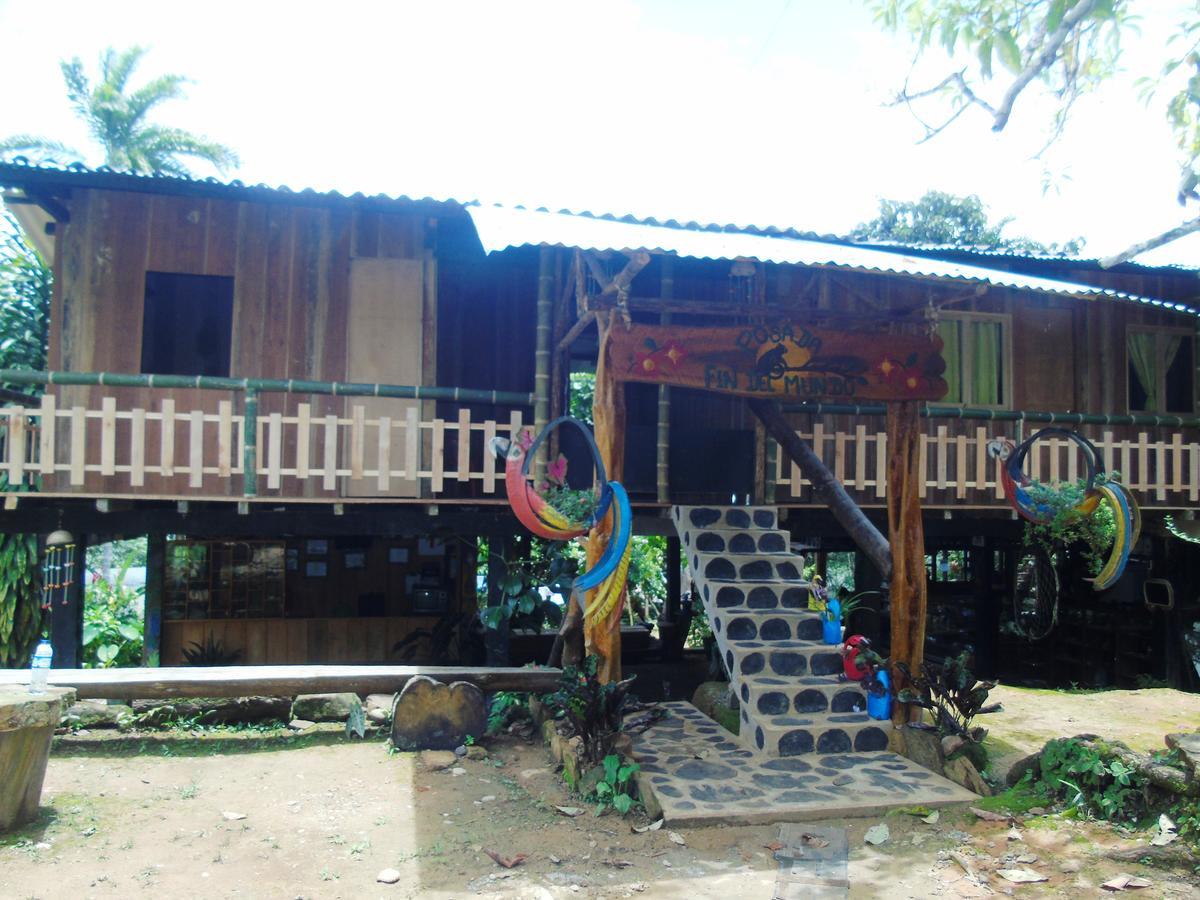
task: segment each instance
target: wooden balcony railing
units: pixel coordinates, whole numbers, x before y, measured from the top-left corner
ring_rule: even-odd
[[[994,422],[987,427],[935,424],[922,436],[920,468],[924,476],[919,495],[933,506],[993,506],[1003,502],[1003,490],[998,480],[998,463],[987,455],[987,441],[1005,436],[1016,442],[1033,432],[1013,422]],[[1108,472],[1119,472],[1123,483],[1133,490],[1143,505],[1165,507],[1194,506],[1200,498],[1200,445],[1177,431],[1153,436],[1146,430],[1125,438],[1112,430],[1083,425],[1079,430],[1097,446]],[[886,487],[887,434],[863,423],[846,430],[831,431],[819,421],[796,433],[812,444],[814,450],[860,502],[882,504]],[[1073,481],[1085,475],[1078,447],[1068,439],[1049,437],[1034,444],[1026,466],[1032,478],[1048,482]],[[811,499],[811,484],[783,454],[775,454],[776,499],[780,502],[806,502]]]
[[[95,376],[83,373],[24,373],[44,379],[38,383],[61,384],[91,389],[91,399],[69,405],[49,391],[34,405],[12,405],[0,409],[0,473],[6,476],[10,489],[37,481],[44,492],[106,496],[126,493],[175,497],[253,497],[262,492],[279,497],[369,498],[438,496],[446,492],[485,496],[495,495],[504,468],[488,449],[492,437],[516,435],[522,427],[525,415],[517,408],[505,420],[483,417],[462,404],[452,419],[432,415],[433,400],[480,404],[529,406],[528,394],[380,385],[183,378],[176,376]],[[119,390],[130,388],[202,389],[187,402],[168,395],[150,404],[140,392],[141,404],[98,393],[109,385]],[[260,395],[317,395],[320,403],[275,398],[273,411],[259,411]],[[208,391],[231,392],[242,402],[214,397]]]
[[[178,479],[176,486],[194,491],[203,488],[206,475],[239,483],[245,472],[245,415],[235,412],[232,400],[218,401],[216,414],[197,409],[178,412],[174,399],[162,399],[158,409],[118,408],[116,398],[104,397],[99,410],[76,406],[59,409],[55,396],[46,394],[38,407],[9,406],[1,410],[7,427],[0,464],[11,485],[57,475],[60,490],[87,488],[92,476],[115,477],[121,487],[134,491],[146,487],[149,478]],[[284,489],[285,482],[312,483],[322,492],[351,496],[372,491],[385,496],[401,483],[425,479],[434,495],[442,492],[447,482],[478,481],[484,494],[493,494],[504,469],[486,449],[492,437],[515,435],[523,426],[523,413],[514,410],[507,422],[474,419],[468,408],[461,408],[456,419],[422,419],[416,405],[410,405],[400,417],[368,416],[364,405],[351,405],[347,415],[314,415],[310,403],[298,403],[293,414],[268,413],[255,420],[254,475],[269,492]]]

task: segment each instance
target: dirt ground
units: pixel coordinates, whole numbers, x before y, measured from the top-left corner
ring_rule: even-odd
[[[461,773],[425,770],[415,754],[389,754],[382,740],[351,741],[338,734],[265,737],[217,730],[196,735],[123,736],[94,733],[60,739],[51,759],[38,823],[0,838],[0,896],[5,898],[170,897],[356,898],[553,897],[771,898],[778,869],[771,847],[780,826],[679,829],[680,845],[667,828],[639,835],[630,831],[645,818],[562,814],[554,807],[581,805],[566,794],[542,747],[509,737],[488,742],[488,759],[460,761]],[[1147,835],[1124,835],[1108,827],[1049,816],[1017,816],[1018,839],[1009,840],[1009,823],[980,821],[966,810],[944,810],[934,825],[907,814],[837,823],[849,827],[851,898],[972,897],[1015,890],[992,873],[985,888],[969,881],[952,851],[984,874],[1022,855],[1048,882],[1014,888],[1021,897],[1099,896],[1101,883],[1121,872],[1152,880],[1142,897],[1200,897],[1196,875],[1110,859],[1106,854],[1145,842]],[[1071,723],[1066,732],[1087,731],[1128,716],[1130,697],[1110,694],[1092,722]],[[891,839],[877,848],[864,843],[865,829],[886,822]],[[483,852],[527,858],[514,869],[503,869]],[[1075,701],[1079,695],[1058,695],[1035,702],[1045,716],[1063,698]],[[393,886],[375,882],[382,868],[398,869],[402,878]],[[1197,699],[1174,694],[1177,705]]]

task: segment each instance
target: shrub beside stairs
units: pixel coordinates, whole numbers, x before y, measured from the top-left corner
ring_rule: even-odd
[[[677,824],[764,822],[847,815],[876,815],[890,808],[915,805],[935,806],[975,799],[973,793],[887,750],[891,723],[872,720],[866,715],[866,696],[857,683],[838,680],[843,663],[835,648],[822,642],[822,623],[808,607],[809,588],[802,578],[804,558],[790,552],[788,534],[777,527],[777,512],[771,507],[676,507],[672,514],[693,583],[707,614],[733,686],[741,702],[741,734],[733,736],[688,703],[666,704],[672,715],[634,739],[634,754],[642,766],[640,785],[649,807]]]

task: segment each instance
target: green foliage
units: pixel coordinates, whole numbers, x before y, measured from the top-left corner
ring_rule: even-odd
[[[1142,780],[1136,770],[1115,759],[1106,760],[1097,750],[1073,738],[1048,742],[1041,755],[1041,787],[1048,796],[1066,800],[1068,805],[1090,815],[1113,821],[1135,821],[1147,813]]]
[[[16,668],[28,665],[32,653],[42,633],[43,614],[40,595],[40,572],[36,536],[25,534],[0,534],[0,668]]]
[[[1082,237],[1060,245],[1040,243],[1029,238],[1004,236],[1002,232],[1012,219],[1006,218],[991,223],[981,199],[977,195],[960,196],[931,190],[915,201],[881,200],[879,214],[874,220],[857,225],[850,233],[851,239],[863,241],[884,241],[915,245],[960,246],[981,249],[1005,249],[1023,253],[1076,255],[1083,247]]]
[[[953,73],[931,89],[901,96],[910,100],[936,96],[950,104],[952,122],[967,106],[977,105],[993,117],[993,130],[1003,130],[1018,95],[1027,87],[1026,77],[1041,84],[1054,105],[1052,140],[1061,132],[1078,97],[1095,89],[1117,71],[1123,33],[1138,20],[1130,12],[1131,0],[1098,0],[1080,16],[1071,0],[1034,0],[1014,4],[1003,0],[870,0],[876,21],[887,30],[907,32],[917,45],[919,56],[936,46],[950,58]],[[995,78],[1011,84],[1004,93],[1013,96],[985,99],[985,86]],[[925,126],[930,137],[945,127]]]
[[[41,370],[45,368],[52,277],[49,267],[23,235],[14,220],[6,214],[4,227],[0,229],[0,368]],[[40,594],[40,563],[36,536],[27,534],[0,534],[0,667],[26,667],[42,632],[44,618]],[[0,476],[0,490],[10,490],[7,476]],[[12,390],[17,386],[2,385]]]
[[[218,666],[235,664],[241,658],[242,652],[239,648],[232,651],[226,650],[222,641],[215,639],[213,633],[209,632],[206,637],[205,643],[192,642],[189,647],[183,648],[182,652],[187,664],[195,666]]]
[[[575,371],[570,373],[569,378],[568,409],[571,416],[590,426],[593,426],[593,405],[595,390],[596,376],[594,372]]]
[[[1079,547],[1091,575],[1097,575],[1103,567],[1116,536],[1116,526],[1109,504],[1102,504],[1091,514],[1084,514],[1076,508],[1083,501],[1087,487],[1085,480],[1074,483],[1064,483],[1054,486],[1033,482],[1027,490],[1035,505],[1044,505],[1053,511],[1053,517],[1045,524],[1025,522],[1024,541],[1027,545],[1040,545],[1052,559],[1055,553],[1065,548]],[[1119,472],[1111,472],[1104,476],[1097,476],[1097,482],[1120,480]]]
[[[566,485],[550,483],[543,488],[541,492],[546,503],[562,514],[568,521],[576,523],[588,523],[593,517],[597,507],[597,499],[594,491],[590,489],[575,490]]]
[[[613,740],[623,727],[622,716],[634,678],[618,682],[602,682],[597,675],[598,657],[589,655],[581,667],[564,666],[558,690],[541,698],[545,706],[569,725],[573,733],[582,739],[584,762],[594,765],[610,754]]]
[[[179,158],[189,157],[210,163],[221,172],[238,165],[237,155],[228,147],[181,129],[165,127],[148,122],[148,114],[163,103],[183,97],[187,79],[177,74],[162,75],[135,89],[131,89],[130,78],[147,51],[137,46],[121,51],[109,47],[100,56],[99,80],[92,84],[79,57],[60,63],[69,102],[103,151],[105,165],[118,170],[142,174],[160,174],[187,177],[190,173]],[[43,160],[63,164],[82,155],[57,141],[31,135],[15,135],[0,141],[0,154],[31,153]]]
[[[958,735],[970,744],[981,745],[987,734],[987,729],[971,726],[975,716],[1002,711],[1001,704],[987,704],[990,691],[997,684],[993,681],[981,682],[976,680],[972,670],[973,658],[967,650],[957,656],[947,658],[939,669],[922,662],[919,675],[915,676],[904,662],[895,664],[909,685],[898,692],[898,702],[915,705],[932,713],[936,730],[943,736]]]
[[[689,631],[684,645],[690,649],[703,649],[706,643],[714,634],[704,606],[698,597],[694,597],[691,604],[692,616],[689,625]]]
[[[15,219],[5,212],[5,220],[0,232],[0,368],[39,371],[46,369],[52,277],[51,269],[22,232]],[[11,390],[30,391],[28,386],[3,385]]]
[[[528,693],[501,691],[492,695],[487,721],[487,734],[497,734],[514,721],[529,717],[528,704]]]
[[[622,816],[626,815],[633,807],[635,800],[632,794],[633,787],[632,776],[641,769],[638,763],[623,764],[622,756],[611,754],[604,757],[602,764],[604,772],[603,777],[597,784],[594,795],[590,799],[597,803],[596,815],[600,815],[606,808],[613,808]]]
[[[82,638],[83,648],[82,662],[85,668],[129,667],[142,665],[144,588],[134,588],[124,585],[127,572],[138,556],[137,542],[126,542],[135,546],[125,547],[112,578],[99,577],[85,586],[84,621]]]
[[[539,633],[548,625],[555,627],[562,621],[563,609],[551,599],[543,599],[539,591],[543,586],[565,598],[569,595],[578,564],[567,551],[568,544],[531,538],[526,556],[511,559],[496,555],[502,563],[501,599],[498,605],[488,606],[486,593],[479,598],[481,604],[480,617],[488,628],[499,628],[505,621],[513,628],[529,628]],[[489,545],[481,544],[481,570],[486,573],[486,560],[491,551]]]

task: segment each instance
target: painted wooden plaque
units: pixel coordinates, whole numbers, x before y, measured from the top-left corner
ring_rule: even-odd
[[[618,380],[660,383],[751,396],[768,395],[800,401],[842,402],[904,400],[939,400],[947,391],[941,339],[936,336],[901,335],[816,329],[793,321],[732,327],[681,327],[634,324],[628,330],[618,323],[609,334],[613,376]]]

